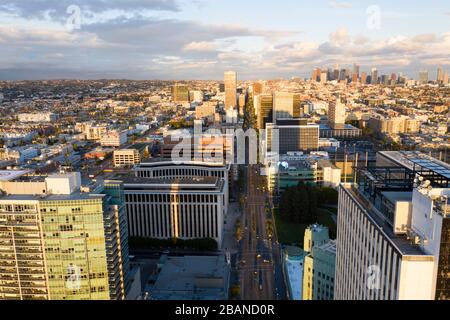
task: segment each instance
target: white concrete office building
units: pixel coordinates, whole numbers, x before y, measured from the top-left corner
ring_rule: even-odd
[[[218,177],[224,181],[224,212],[227,214],[229,197],[229,185],[231,170],[231,166],[218,163],[208,162],[189,161],[177,164],[169,160],[152,159],[148,161],[144,161],[139,165],[134,168],[136,177],[155,179],[179,179],[197,177]]]
[[[339,196],[335,288],[334,297],[338,300],[429,300],[440,299],[445,300],[450,298],[448,251],[450,240],[450,207],[449,203],[450,191],[450,166],[423,154],[398,152],[389,154],[383,153],[379,155],[382,160],[375,168],[370,167],[358,170],[358,184],[340,185]],[[385,162],[388,166],[382,167]]]
[[[221,246],[225,209],[225,181],[218,177],[198,177],[179,179],[174,178],[160,179],[137,178],[125,179],[124,185],[130,237],[137,237],[164,239],[177,238],[185,240],[210,238],[215,239]]]

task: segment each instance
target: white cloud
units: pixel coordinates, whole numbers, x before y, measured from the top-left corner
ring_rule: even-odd
[[[334,1],[328,1],[329,6],[333,8],[346,9],[352,8],[352,4],[348,2],[341,2],[332,0]]]
[[[3,78],[29,76],[45,78],[50,76],[65,77],[104,77],[179,79],[221,78],[223,70],[236,69],[242,77],[255,78],[267,78],[297,75],[308,75],[314,66],[328,67],[337,63],[350,66],[354,62],[365,68],[376,66],[382,72],[413,70],[439,64],[450,68],[450,32],[442,34],[426,33],[413,36],[395,35],[382,39],[372,39],[359,33],[352,35],[346,27],[341,27],[329,34],[328,41],[321,42],[297,39],[298,32],[254,29],[240,25],[216,25],[172,19],[129,18],[105,21],[90,24],[75,32],[70,32],[61,25],[48,27],[42,24],[8,24],[0,27],[0,73]]]
[[[187,44],[183,47],[183,51],[205,52],[209,52],[217,50],[218,46],[213,42],[204,41],[196,42],[195,41]]]
[[[343,27],[340,27],[338,30],[330,34],[329,37],[330,43],[334,45],[340,46],[344,45],[348,43],[350,39],[349,34],[347,28]]]

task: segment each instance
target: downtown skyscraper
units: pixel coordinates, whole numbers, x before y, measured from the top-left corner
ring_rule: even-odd
[[[90,192],[80,192],[80,176],[77,172],[69,174],[30,178],[25,175],[9,181],[1,181],[1,189],[6,195],[0,197],[0,300],[116,300],[125,299],[129,282],[128,277],[129,262],[127,221],[126,217],[122,184],[118,181],[105,181]]]
[[[236,110],[237,106],[237,73],[233,71],[224,72],[225,97],[225,110]]]

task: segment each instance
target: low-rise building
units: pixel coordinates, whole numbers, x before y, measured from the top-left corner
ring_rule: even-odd
[[[24,122],[52,122],[56,121],[59,117],[55,114],[50,112],[43,112],[41,113],[22,113],[18,114],[18,121],[23,123]]]
[[[230,279],[230,266],[223,255],[218,256],[202,256],[169,257],[163,256],[160,265],[161,268],[153,287],[149,288],[149,299],[154,300],[227,300],[228,296]]]
[[[128,131],[126,130],[121,131],[117,130],[113,130],[108,132],[101,136],[100,142],[102,146],[107,147],[119,147],[123,145],[127,142],[128,138],[127,133],[128,135]]]
[[[121,150],[115,150],[113,154],[113,158],[114,166],[117,167],[130,166],[135,165],[140,163],[141,159],[140,153],[139,150],[135,149],[123,149]]]
[[[303,300],[333,300],[334,296],[334,280],[336,253],[336,241],[330,240],[328,228],[323,226],[313,225],[305,230],[304,245],[304,251],[309,253],[304,259],[303,288]]]

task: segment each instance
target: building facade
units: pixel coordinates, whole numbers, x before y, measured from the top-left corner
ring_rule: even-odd
[[[196,178],[172,179],[157,179],[139,178],[125,179],[124,188],[128,217],[129,231],[130,237],[165,239],[179,238],[185,240],[210,238],[216,240],[220,246],[222,242],[222,236],[225,212],[225,187],[224,180],[217,177],[194,177]]]
[[[36,195],[32,187],[21,194],[8,194],[0,198],[0,299],[27,300],[96,300],[125,299],[128,282],[128,232],[120,182],[105,182],[110,190],[116,189],[117,196],[106,194],[104,185],[92,193],[83,193],[79,191],[79,184],[71,194],[66,192],[65,186],[69,183],[60,176],[54,181],[44,180],[44,185],[48,187],[44,194]],[[57,189],[58,184],[62,186],[61,190]],[[42,188],[42,181],[37,182]]]
[[[132,166],[140,163],[141,161],[141,154],[139,150],[137,149],[124,149],[120,150],[115,150],[113,154],[113,162],[115,167],[117,167]]]
[[[261,94],[254,97],[254,101],[255,109],[257,117],[257,129],[265,129],[266,123],[273,123],[273,94]]]
[[[345,300],[405,300],[419,300],[448,299],[450,284],[448,256],[450,239],[448,229],[450,185],[450,166],[426,155],[413,152],[384,152],[379,155],[376,166],[358,170],[358,184],[341,185],[339,193],[335,291],[335,298]]]
[[[44,112],[42,113],[22,113],[18,114],[18,121],[21,122],[33,122],[37,123],[41,122],[45,123],[48,122],[52,122],[56,121],[59,117],[55,114],[50,112]]]
[[[314,124],[308,124],[306,120],[298,119],[284,119],[277,121],[277,124],[268,123],[266,126],[266,149],[268,152],[276,150],[272,150],[274,139],[274,137],[278,136],[278,152],[281,154],[285,154],[289,152],[302,151],[317,151],[319,147],[319,126]],[[273,132],[277,132],[275,136]]]
[[[175,102],[189,102],[190,100],[190,96],[189,89],[188,87],[184,85],[179,85],[177,84],[172,87],[172,100]]]
[[[100,142],[102,146],[107,147],[119,147],[123,145],[127,142],[128,138],[128,131],[126,130],[121,131],[117,130],[112,130],[102,135]]]
[[[228,109],[237,110],[237,73],[233,71],[224,72],[225,97],[225,110],[230,110]]]

